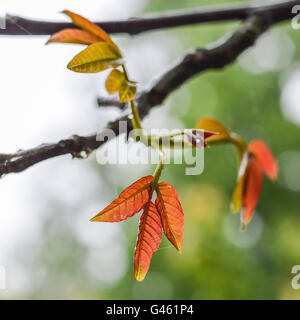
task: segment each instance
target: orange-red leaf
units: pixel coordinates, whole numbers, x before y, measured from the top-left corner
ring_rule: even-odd
[[[64,10],[63,13],[67,15],[71,18],[73,23],[83,29],[95,35],[101,39],[106,42],[110,42],[112,41],[109,35],[103,30],[95,24],[89,20],[79,15],[68,10]]]
[[[153,176],[149,175],[140,179],[128,187],[121,193],[117,199],[116,199],[109,205],[103,210],[89,221],[108,222],[119,222],[128,218],[139,212],[150,199],[151,197],[151,184],[153,180]]]
[[[134,264],[134,276],[137,281],[142,281],[145,277],[149,268],[152,256],[159,246],[161,241],[162,233],[162,225],[160,216],[154,204],[150,200],[146,205],[140,219],[139,232],[135,251]]]
[[[178,195],[174,187],[170,184],[166,182],[162,182],[157,185],[156,191],[158,196],[155,203],[162,220],[163,228],[165,234],[169,240],[175,247],[179,251],[181,252],[183,238],[184,226],[184,215],[180,203]]]
[[[260,195],[262,184],[263,178],[263,174],[262,167],[258,159],[253,156],[250,156],[249,161],[249,169],[245,181],[244,189],[243,193],[242,206],[241,221],[245,224],[249,223],[253,215],[254,210],[256,206]]]
[[[102,40],[112,45],[112,46],[118,55],[122,55],[121,54],[117,45],[113,42],[111,38],[105,31],[89,20],[79,15],[68,10],[64,10],[63,13],[67,15],[71,18],[73,23],[83,29],[93,34],[98,37]]]
[[[84,44],[88,45],[97,42],[102,41],[100,38],[93,34],[89,32],[83,30],[77,29],[65,29],[63,30],[53,34],[47,42],[47,44],[52,42],[67,43]]]
[[[267,147],[265,143],[259,140],[255,140],[250,143],[249,148],[248,147],[249,152],[253,153],[260,163],[265,173],[269,178],[273,180],[277,178],[278,170],[278,168],[277,163],[268,147]]]

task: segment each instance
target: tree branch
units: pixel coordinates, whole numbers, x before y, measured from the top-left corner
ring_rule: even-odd
[[[140,94],[137,98],[139,109],[140,117],[144,118],[152,108],[161,104],[168,95],[179,87],[186,81],[198,74],[204,71],[212,69],[220,69],[230,64],[243,52],[249,47],[253,45],[257,38],[272,25],[281,21],[286,20],[291,18],[291,4],[295,1],[287,1],[284,6],[281,6],[281,11],[276,10],[272,11],[256,13],[249,17],[244,23],[240,29],[218,41],[202,49],[196,49],[188,54],[155,81],[151,87]],[[66,154],[70,154],[74,157],[82,157],[89,154],[107,141],[97,141],[97,136],[95,134],[88,136],[75,136],[57,143],[48,144],[44,144],[32,149],[17,152],[13,154],[0,154],[0,176],[10,173],[22,171],[39,162],[47,159]],[[132,128],[128,117],[124,116],[116,121],[109,123],[107,128],[112,130],[117,136],[119,133],[119,121],[128,121],[128,132]],[[105,130],[99,134],[105,135]]]
[[[113,34],[118,33],[126,33],[132,35],[151,30],[174,27],[211,22],[230,21],[243,20],[256,13],[266,13],[271,12],[279,17],[283,14],[287,7],[291,10],[294,5],[299,4],[299,1],[273,1],[266,4],[250,4],[229,5],[213,8],[201,8],[197,10],[176,10],[163,15],[152,15],[141,18],[132,18],[128,20],[110,21],[105,21],[96,23],[109,33]],[[8,15],[6,18],[6,28],[0,31],[0,35],[45,35],[52,34],[65,28],[76,27],[71,23],[53,22],[49,22],[26,19],[18,16],[12,16]]]

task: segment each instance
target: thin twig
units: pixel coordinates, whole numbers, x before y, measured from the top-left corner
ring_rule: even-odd
[[[211,22],[230,21],[236,21],[243,20],[256,13],[266,13],[271,12],[279,16],[288,8],[291,9],[294,5],[299,4],[299,1],[271,1],[267,3],[255,4],[252,3],[231,5],[233,4],[224,5],[220,7],[210,8],[203,7],[198,9],[188,10],[181,10],[171,11],[162,15],[150,15],[139,18],[132,18],[127,20],[109,21],[95,22],[109,33],[113,34],[118,33],[126,33],[132,35],[147,31],[152,30]],[[18,16],[7,15],[6,20],[6,28],[0,31],[0,35],[45,35],[52,34],[65,28],[76,27],[71,23],[55,22],[31,20]]]

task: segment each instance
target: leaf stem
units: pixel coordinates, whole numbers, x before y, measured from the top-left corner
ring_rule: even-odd
[[[247,142],[238,135],[232,132],[231,132],[229,137],[227,137],[223,139],[219,139],[213,140],[215,139],[209,140],[211,139],[205,140],[209,147],[210,146],[225,144],[232,144],[236,147],[238,152],[238,156],[239,162],[241,162],[244,154],[247,150]]]
[[[131,112],[133,117],[131,121],[132,121],[132,125],[134,129],[142,129],[141,121],[136,104],[135,104],[134,100],[131,100],[130,103]],[[124,64],[122,64],[122,68],[124,73],[125,79],[126,81],[130,81],[127,70]]]
[[[162,152],[161,154],[161,157],[159,162],[155,170],[154,175],[154,179],[152,183],[152,191],[154,191],[156,189],[157,185],[162,173],[164,166],[164,162],[165,156]]]
[[[237,148],[238,152],[239,163],[240,162],[241,162],[243,158],[243,156],[247,150],[247,142],[238,135],[234,133],[231,133],[231,139]]]
[[[122,67],[125,78],[125,80],[129,81],[128,73],[126,68],[124,64],[122,64]]]
[[[142,129],[141,121],[139,115],[138,110],[134,101],[133,99],[132,101],[130,101],[131,112],[132,112],[134,122],[136,127],[133,128],[135,129]]]

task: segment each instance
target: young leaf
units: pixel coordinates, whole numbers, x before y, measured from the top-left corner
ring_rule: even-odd
[[[149,175],[140,179],[128,187],[121,193],[117,199],[116,199],[109,205],[103,210],[89,221],[106,222],[119,222],[128,218],[139,212],[150,199],[151,195],[151,184],[153,180],[153,176]]]
[[[263,178],[263,173],[262,168],[260,162],[256,158],[252,156],[249,160],[249,170],[245,182],[242,204],[243,207],[241,217],[243,223],[245,224],[249,223],[252,217],[253,213],[258,201],[261,190]]]
[[[55,42],[62,43],[67,43],[84,44],[88,45],[97,42],[102,41],[101,39],[96,36],[95,35],[83,30],[77,29],[65,29],[63,30],[53,34],[47,42],[48,43],[46,44]]]
[[[68,65],[69,69],[76,72],[87,73],[94,73],[99,72],[111,67],[115,67],[121,64],[120,60],[121,56],[116,54],[111,45],[105,42],[99,42],[92,44],[75,56],[72,60]]]
[[[116,69],[115,69],[111,71],[106,80],[105,85],[106,89],[109,94],[113,94],[119,91],[121,86],[121,85],[125,79],[125,77],[124,73]]]
[[[136,84],[131,82],[125,81],[124,80],[120,87],[119,92],[119,94],[120,102],[124,103],[129,102],[133,100],[136,94]]]
[[[209,145],[211,145],[227,143],[232,143],[236,146],[238,153],[239,158],[239,162],[241,162],[244,154],[246,152],[247,148],[247,144],[243,139],[233,132],[229,130],[221,123],[215,119],[206,117],[207,118],[203,118],[197,123],[196,128],[201,128],[209,131],[218,132],[218,135],[215,135],[207,139],[208,146]]]
[[[243,157],[240,166],[238,175],[237,184],[233,193],[231,204],[231,208],[234,214],[235,213],[236,213],[241,209],[242,205],[243,194],[245,182],[247,175],[249,171],[249,162],[248,160],[249,154],[246,152]]]
[[[260,163],[265,173],[269,178],[273,180],[277,178],[278,170],[278,168],[277,163],[268,147],[267,147],[265,143],[259,140],[255,140],[250,143],[249,148],[248,147],[249,152],[253,153]]]
[[[83,29],[93,34],[102,40],[106,42],[112,42],[112,41],[109,35],[103,30],[95,24],[87,19],[79,15],[68,10],[64,10],[63,13],[67,15],[71,18],[73,23]]]
[[[197,129],[203,129],[209,131],[218,133],[218,135],[211,136],[208,141],[217,140],[229,140],[230,138],[230,132],[225,126],[215,119],[207,117],[203,117],[200,121],[199,120],[196,126]]]
[[[184,227],[184,215],[180,203],[178,195],[174,187],[170,184],[166,182],[162,182],[157,185],[156,191],[158,196],[155,203],[162,220],[163,228],[165,234],[169,240],[175,247],[181,253],[182,246]]]
[[[150,200],[146,205],[140,219],[139,232],[135,251],[134,264],[134,276],[137,281],[142,281],[145,277],[149,268],[152,256],[159,246],[161,241],[162,235],[162,225],[160,216],[154,204]]]
[[[109,35],[102,29],[92,22],[85,18],[79,15],[68,10],[64,10],[63,13],[67,15],[71,18],[73,23],[83,29],[93,34],[99,38],[103,41],[106,42],[111,45],[111,46],[116,53],[117,54],[121,56],[120,50],[119,50],[118,46],[114,43]]]

